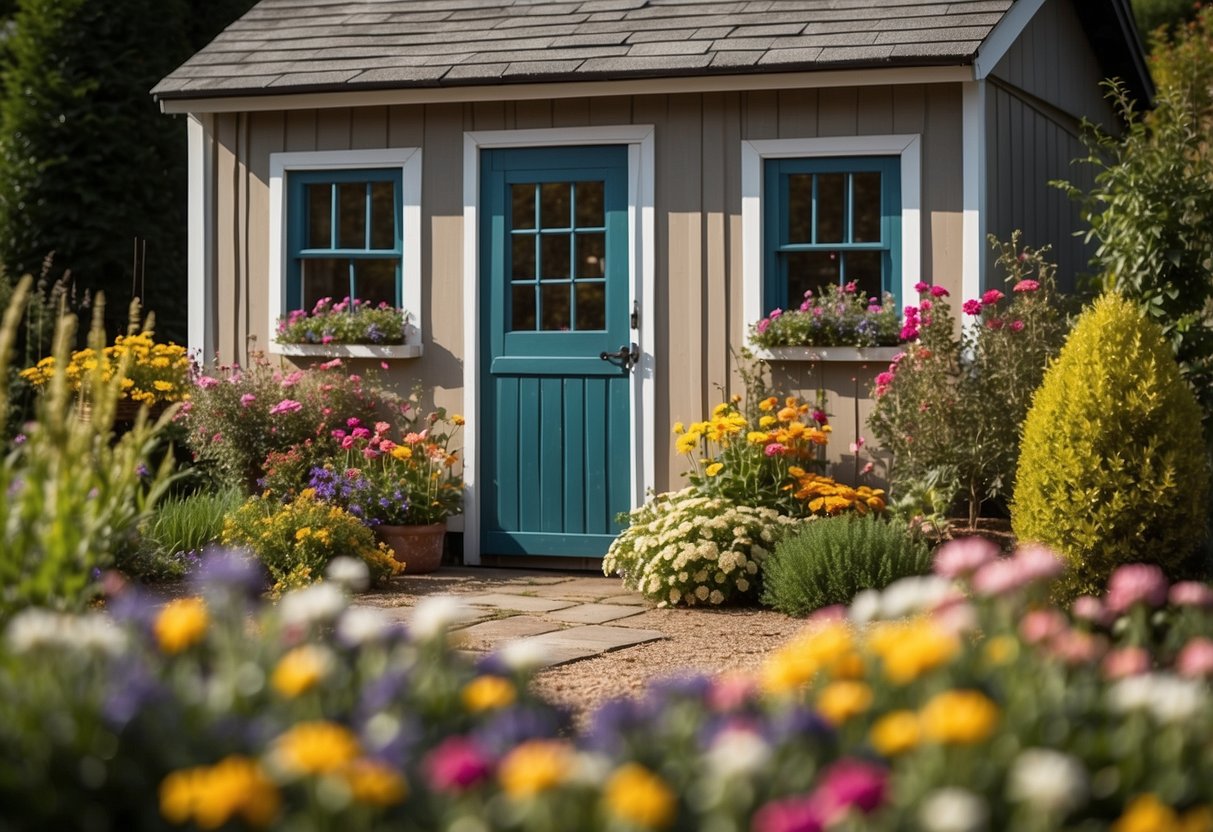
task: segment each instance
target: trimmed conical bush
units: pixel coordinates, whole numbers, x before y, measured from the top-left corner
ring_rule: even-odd
[[[1069,594],[1098,591],[1116,565],[1136,561],[1154,562],[1173,572],[1204,538],[1205,503],[1209,482],[1201,430],[1201,414],[1191,390],[1184,383],[1159,326],[1142,316],[1132,303],[1114,293],[1102,296],[1080,316],[1062,351],[1048,370],[1025,421],[1012,510],[1013,529],[1020,540],[1044,543],[1064,554],[1071,568],[1058,589]]]

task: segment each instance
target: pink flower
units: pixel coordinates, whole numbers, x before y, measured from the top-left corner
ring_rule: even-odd
[[[1100,636],[1078,630],[1069,629],[1057,635],[1049,645],[1049,653],[1068,665],[1079,665],[1088,664],[1098,659],[1103,653],[1106,648],[1105,640]]]
[[[1183,581],[1175,584],[1170,588],[1169,601],[1176,606],[1213,607],[1213,590],[1206,584],[1195,581]]]
[[[933,307],[932,301],[928,299],[925,299],[921,301],[919,308],[921,312],[929,312]]]
[[[379,434],[384,434],[390,431],[391,425],[384,421],[379,421],[375,423],[374,428],[375,432]]]
[[[803,312],[808,311],[811,305],[811,301],[807,299],[801,303],[798,309]]]
[[[240,398],[240,403],[242,407],[247,408],[256,400],[256,395],[249,393],[245,393]]]
[[[786,446],[781,443],[773,442],[765,446],[764,452],[767,457],[772,457],[781,454],[786,450]]]
[[[923,281],[918,281],[914,286],[915,291],[920,294],[924,293],[932,289],[930,285]]]
[[[462,737],[455,736],[445,740],[425,756],[423,764],[429,786],[436,792],[456,792],[463,791],[485,780],[491,774],[491,761],[475,743]]]
[[[1205,637],[1194,637],[1181,650],[1176,659],[1175,666],[1176,671],[1179,675],[1191,678],[1208,676],[1213,675],[1213,641]]]
[[[1013,288],[1013,292],[1032,292],[1038,290],[1040,285],[1038,281],[1031,279],[1025,279],[1018,282]]]
[[[1027,544],[1019,547],[1016,551],[1014,559],[1027,581],[1032,582],[1051,579],[1061,575],[1065,568],[1065,564],[1057,554],[1047,547],[1034,544]]]
[[[875,810],[883,803],[886,795],[888,775],[885,769],[870,763],[845,758],[836,762],[826,770],[814,794],[814,799],[820,801],[826,819],[829,823],[852,808],[867,814]]]
[[[758,692],[757,684],[751,677],[738,673],[719,675],[714,678],[706,696],[708,706],[715,712],[728,712],[740,709],[750,702]]]
[[[1020,622],[1019,631],[1023,640],[1029,644],[1038,644],[1055,637],[1067,629],[1067,619],[1062,613],[1055,609],[1041,609],[1028,612]]]
[[[751,826],[751,832],[820,832],[826,827],[816,802],[810,798],[798,797],[769,802],[760,808],[754,815]]]
[[[324,334],[321,338],[321,343],[325,345],[330,344],[334,339],[333,335],[328,334]]]
[[[1004,324],[1002,319],[995,318],[991,319],[987,322],[987,327],[991,330],[997,331],[1002,329]]]
[[[1100,599],[1090,595],[1084,595],[1077,598],[1072,604],[1071,611],[1075,618],[1099,625],[1107,624],[1109,616]]]
[[[281,383],[281,387],[289,387],[294,385],[302,379],[304,374],[301,370],[297,370],[282,378]]]
[[[764,318],[759,321],[756,328],[758,333],[764,333],[769,328],[770,322],[768,318]]]
[[[859,436],[855,442],[850,443],[850,451],[853,453],[857,453],[863,448],[866,443],[865,437]]]
[[[381,369],[385,370],[386,371],[390,369],[390,364],[386,361],[381,361],[380,364]]]
[[[340,440],[346,437],[346,432],[341,429],[335,429],[331,431],[331,436],[335,439]]]
[[[356,427],[352,432],[352,436],[357,439],[368,439],[371,435],[371,431],[364,427]]]
[[[357,417],[349,417],[346,421],[347,427],[354,428],[361,426],[361,420]]]
[[[348,468],[343,473],[345,478],[352,481],[358,479],[361,475],[360,469],[356,468]]]
[[[776,308],[770,312],[768,316],[770,320],[774,320],[781,316],[783,313],[781,308]]]
[[[899,334],[900,340],[907,341],[916,340],[919,336],[919,331],[917,327],[907,324],[902,329]]]
[[[404,438],[405,443],[411,445],[415,445],[424,441],[426,432],[422,431],[421,433],[409,432]]]
[[[965,300],[962,306],[963,312],[968,315],[975,316],[980,315],[982,306],[981,301],[975,299]]]
[[[211,438],[212,444],[219,443],[223,441],[223,437],[221,433],[215,433]]]
[[[319,364],[319,369],[324,370],[328,370],[342,367],[342,358],[334,358],[329,361]]]
[[[872,472],[874,468],[874,462],[867,462],[863,467],[860,472],[861,475],[866,475]]]
[[[382,453],[389,453],[397,446],[395,442],[385,439],[381,440],[379,448]]]
[[[346,450],[351,449],[355,441],[355,439],[352,435],[348,435],[341,439],[341,447]]]
[[[297,412],[303,408],[300,402],[288,399],[284,399],[272,407],[269,412],[270,415],[276,415],[284,413],[290,413]]]
[[[949,296],[949,291],[944,287],[936,285],[931,287],[930,292],[933,297],[938,298]]]
[[[373,448],[368,447],[362,450],[362,454],[366,459],[371,460],[378,458],[381,454]]]
[[[974,590],[977,594],[988,597],[1000,596],[1017,590],[1026,585],[1027,581],[1015,562],[1013,558],[1004,558],[987,563],[975,572],[971,581]]]
[[[857,291],[857,281],[850,281],[844,285],[843,290],[844,294],[855,294]]]
[[[893,382],[895,377],[893,373],[888,371],[877,374],[875,381],[876,386],[882,386],[887,387]]]
[[[907,323],[910,323],[918,320],[919,312],[918,307],[914,306],[906,306],[904,309],[904,316]]]
[[[972,574],[984,566],[997,560],[999,552],[999,547],[987,539],[979,536],[969,536],[950,541],[942,545],[935,553],[933,567],[934,572],[942,577],[954,579]]]
[[[1149,652],[1140,647],[1126,647],[1109,652],[1103,661],[1102,670],[1105,678],[1112,680],[1146,673],[1150,668],[1151,661]]]
[[[1002,292],[997,289],[990,289],[983,294],[981,300],[984,305],[992,305],[997,303],[1002,300],[1005,296]]]
[[[199,376],[196,383],[201,389],[212,389],[220,384],[219,380],[209,376]]]
[[[1012,331],[1017,332],[1022,331],[1024,327],[1023,321],[1019,320],[1013,320],[1009,326]]]
[[[1168,582],[1161,569],[1157,565],[1136,563],[1122,566],[1115,570],[1110,578],[1105,600],[1107,607],[1112,613],[1122,614],[1138,603],[1143,603],[1150,607],[1162,606],[1167,600]]]

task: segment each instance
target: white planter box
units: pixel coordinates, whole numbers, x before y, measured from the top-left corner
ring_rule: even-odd
[[[270,352],[277,355],[324,358],[338,358],[402,359],[422,357],[423,347],[419,344],[375,345],[371,344],[285,344],[271,341]]]
[[[904,347],[856,347],[838,346],[836,347],[776,347],[755,350],[756,357],[766,361],[791,362],[840,362],[863,363],[888,363],[898,354],[904,351]]]

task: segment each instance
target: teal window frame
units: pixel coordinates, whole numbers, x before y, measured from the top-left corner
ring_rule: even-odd
[[[403,304],[402,266],[404,249],[403,228],[403,171],[399,167],[304,171],[287,171],[287,282],[285,295],[288,310],[301,308],[303,304],[303,261],[310,259],[349,258],[349,297],[359,299],[354,261],[368,259],[393,260],[395,264],[395,292],[394,305],[399,309]],[[338,247],[340,218],[338,207],[337,184],[367,183],[364,205],[364,246],[359,248]],[[389,182],[393,187],[393,246],[389,248],[372,248],[371,184]],[[307,247],[309,209],[309,185],[331,184],[330,232],[328,248]]]
[[[771,158],[764,160],[763,181],[763,236],[764,244],[762,300],[764,311],[799,306],[801,298],[789,299],[788,254],[796,252],[837,252],[844,255],[839,278],[840,285],[846,282],[845,252],[882,251],[881,291],[892,293],[900,306],[901,300],[901,156],[855,156],[851,157],[817,157]],[[881,173],[880,242],[852,242],[853,180],[849,175],[845,181],[843,241],[837,242],[793,242],[789,239],[790,193],[791,176],[798,174],[849,174],[875,172]],[[817,189],[814,184],[812,207],[811,235],[816,236]]]

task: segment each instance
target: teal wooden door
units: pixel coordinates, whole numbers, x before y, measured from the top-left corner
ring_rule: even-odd
[[[629,508],[631,475],[631,379],[626,360],[599,357],[631,343],[628,302],[627,149],[623,146],[485,150],[481,160],[481,413],[478,421],[482,446],[481,549],[485,554],[601,557],[619,530],[614,517]]]

